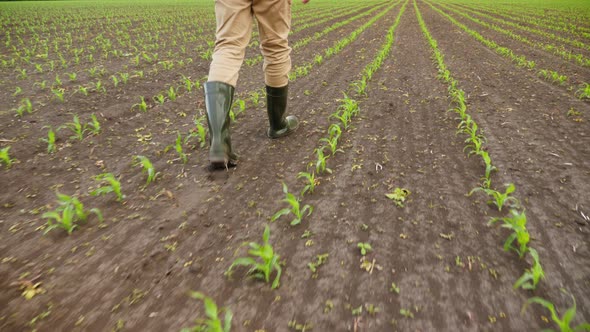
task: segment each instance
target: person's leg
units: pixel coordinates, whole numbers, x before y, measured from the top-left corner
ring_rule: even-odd
[[[230,111],[239,71],[245,55],[245,50],[249,42],[252,30],[252,0],[215,0],[215,11],[217,24],[216,35],[216,42],[207,82],[204,86],[210,147],[209,158],[212,168],[225,168],[236,164],[238,156],[232,150],[230,134]]]
[[[291,68],[291,62],[290,55],[291,49],[288,44],[288,38],[291,21],[291,0],[253,0],[253,10],[257,20],[260,37],[260,46],[264,59],[263,70],[264,68],[267,97],[267,109],[270,127],[268,131],[268,137],[275,138],[286,136],[298,127],[298,119],[294,116],[285,116],[288,97],[288,74]]]
[[[215,0],[216,30],[216,40],[209,71],[208,81],[222,82],[235,87],[237,83],[239,71],[244,59],[246,50],[252,33],[252,0]]]
[[[282,87],[288,85],[288,74],[291,68],[291,62],[290,55],[291,49],[288,44],[288,38],[291,22],[291,0],[253,0],[253,8],[254,14],[257,20],[260,38],[260,48],[264,58],[263,69],[265,73],[265,81],[266,85],[274,87]]]

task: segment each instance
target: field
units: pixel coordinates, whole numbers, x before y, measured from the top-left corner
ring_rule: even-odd
[[[393,0],[312,0],[307,6],[293,0],[292,64],[289,109],[303,121],[299,130],[287,139],[266,139],[267,122],[261,58],[256,28],[244,61],[232,111],[232,139],[241,159],[237,167],[213,173],[208,169],[207,130],[202,89],[213,50],[215,23],[213,1],[114,0],[104,1],[4,2],[0,6],[0,331],[178,331],[218,319],[207,296],[218,305],[220,321],[231,311],[231,331],[535,331],[549,328],[564,331],[590,331],[590,210],[590,3],[582,1]],[[251,242],[262,245],[257,256],[248,256]]]

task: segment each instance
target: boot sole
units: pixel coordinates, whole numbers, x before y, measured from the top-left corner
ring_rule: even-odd
[[[235,160],[230,160],[229,158],[225,157],[214,156],[210,156],[209,160],[210,162],[210,168],[216,170],[222,169],[226,169],[237,166],[237,161]]]
[[[270,130],[270,128],[267,132],[267,136],[272,139],[276,139],[281,138],[288,136],[297,130],[299,126],[299,123],[297,126],[293,128],[289,128],[288,130],[281,134],[275,135],[271,135]]]

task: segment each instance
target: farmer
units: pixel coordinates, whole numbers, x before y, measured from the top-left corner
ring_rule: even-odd
[[[266,104],[270,127],[267,132],[269,138],[279,138],[288,135],[298,127],[298,119],[294,116],[286,116],[288,92],[288,74],[291,68],[290,51],[287,38],[290,30],[291,16],[291,0],[215,0],[216,28],[216,41],[207,81],[204,86],[207,115],[210,137],[210,145],[209,158],[212,168],[225,168],[236,165],[238,157],[232,150],[229,127],[231,119],[229,115],[239,71],[245,55],[245,51],[251,37],[253,17],[257,19],[260,38],[260,46],[264,61],[263,68],[265,77],[267,100]],[[310,0],[301,0],[305,4]]]

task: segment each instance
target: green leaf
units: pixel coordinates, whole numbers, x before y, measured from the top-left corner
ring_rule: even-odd
[[[270,235],[270,227],[267,225],[266,224],[263,234],[263,241],[266,245],[269,241]]]
[[[276,221],[279,218],[284,215],[286,215],[290,213],[291,211],[290,209],[286,208],[277,212],[271,219],[272,222]]]

